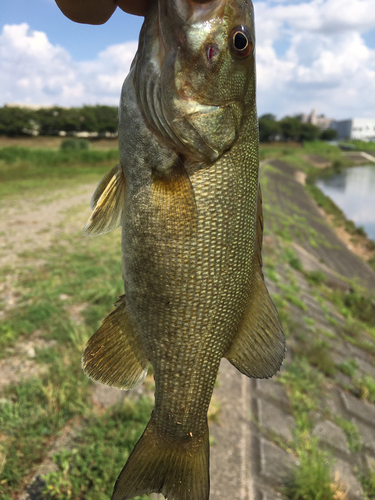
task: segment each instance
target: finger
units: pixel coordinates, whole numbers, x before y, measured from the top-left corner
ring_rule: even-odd
[[[150,0],[115,0],[118,6],[124,11],[130,14],[141,16],[145,16]]]
[[[116,4],[114,0],[55,0],[58,6],[64,15],[73,21],[80,23],[97,25],[105,23],[111,16],[116,8]]]

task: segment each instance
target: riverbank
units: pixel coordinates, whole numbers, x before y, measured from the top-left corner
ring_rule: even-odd
[[[317,178],[328,177],[342,172],[342,167],[341,163],[336,161],[322,170],[314,168],[310,171],[308,175],[302,177],[297,174],[297,178],[305,185],[308,192],[316,202],[322,215],[333,229],[338,237],[347,247],[351,251],[368,262],[371,267],[375,270],[375,241],[369,238],[363,227],[358,227],[352,220],[348,219],[342,210],[327,196],[316,185]],[[344,168],[354,168],[359,166],[359,162],[355,163],[350,164]]]

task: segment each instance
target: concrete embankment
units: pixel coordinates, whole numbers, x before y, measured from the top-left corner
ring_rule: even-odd
[[[224,359],[221,368],[218,387],[214,392],[222,406],[219,423],[210,427],[216,444],[212,446],[212,487],[211,500],[227,498],[242,500],[271,500],[287,497],[285,488],[294,478],[293,470],[301,466],[301,415],[305,415],[306,439],[317,441],[319,451],[327,450],[331,457],[332,488],[338,489],[335,498],[365,499],[366,478],[375,473],[375,403],[358,381],[375,380],[375,338],[348,317],[343,317],[341,309],[326,297],[333,294],[351,294],[353,281],[370,291],[375,291],[375,273],[366,263],[347,249],[324,220],[315,203],[296,179],[295,171],[290,165],[274,159],[264,167],[261,176],[263,191],[265,233],[264,242],[264,266],[268,288],[280,309],[287,338],[287,357],[280,373],[269,380],[246,380]],[[299,369],[302,379],[308,370],[307,384],[312,386],[296,390],[295,376]],[[324,276],[326,296],[310,277]]]

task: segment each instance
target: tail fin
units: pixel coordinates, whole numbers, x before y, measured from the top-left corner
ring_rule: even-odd
[[[205,434],[199,438],[188,435],[189,441],[175,443],[159,436],[156,431],[154,421],[152,416],[143,434],[136,445],[127,462],[116,482],[112,500],[126,500],[142,494],[161,493],[169,500],[208,500],[209,496],[209,434],[207,425]]]

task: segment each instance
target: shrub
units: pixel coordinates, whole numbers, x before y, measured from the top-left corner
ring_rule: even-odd
[[[87,140],[83,139],[75,139],[71,138],[73,139],[66,139],[62,141],[60,148],[63,150],[88,150],[89,148],[89,143]]]

